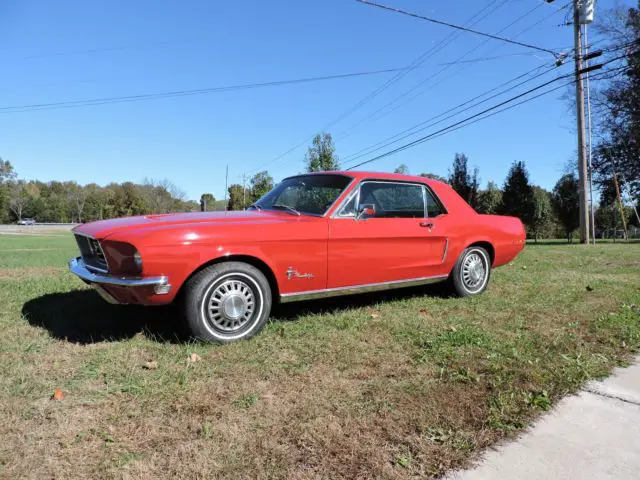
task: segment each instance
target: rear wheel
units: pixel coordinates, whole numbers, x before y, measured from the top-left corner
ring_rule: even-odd
[[[491,261],[488,253],[483,247],[473,246],[464,250],[455,265],[451,273],[450,280],[454,293],[459,296],[468,296],[480,294],[486,289],[490,278],[491,268]]]
[[[185,286],[184,309],[186,324],[193,336],[202,340],[217,343],[227,343],[238,340],[251,338],[261,330],[268,320],[272,303],[271,290],[267,280],[260,270],[248,264],[240,262],[226,262],[207,267],[192,277]]]

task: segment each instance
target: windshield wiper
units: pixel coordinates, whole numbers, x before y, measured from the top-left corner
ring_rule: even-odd
[[[255,203],[246,208],[249,209],[253,208],[259,211],[262,210],[262,207],[259,205]]]
[[[274,204],[270,206],[272,207],[270,208],[286,210],[288,212],[294,215],[299,216],[301,215],[301,213],[292,207],[286,205],[280,204]]]

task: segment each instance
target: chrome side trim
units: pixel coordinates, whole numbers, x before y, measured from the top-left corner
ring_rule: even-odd
[[[431,283],[436,283],[447,278],[449,275],[441,275],[402,280],[360,285],[299,292],[284,294],[280,294],[280,302],[284,303],[330,297],[364,293],[423,285]]]
[[[448,252],[449,239],[447,237],[446,239],[444,249],[444,251],[442,257],[441,263],[444,263]]]
[[[69,271],[88,283],[93,283],[130,287],[157,286],[164,286],[163,290],[167,290],[162,293],[169,293],[165,286],[169,286],[167,276],[145,277],[128,277],[94,273],[87,268],[80,256],[69,261]]]

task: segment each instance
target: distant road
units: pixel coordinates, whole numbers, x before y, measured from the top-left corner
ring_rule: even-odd
[[[14,224],[8,225],[0,225],[0,235],[22,235],[26,234],[39,235],[50,233],[61,233],[70,231],[76,224],[39,224],[26,226]]]

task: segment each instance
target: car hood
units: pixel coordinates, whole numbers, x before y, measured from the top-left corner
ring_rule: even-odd
[[[225,225],[236,223],[249,223],[256,224],[290,222],[298,222],[302,217],[292,215],[286,212],[264,211],[250,210],[252,211],[197,212],[147,215],[143,216],[125,217],[98,221],[81,225],[74,228],[73,232],[91,236],[96,238],[103,239],[117,232],[125,230],[153,230],[164,227],[168,228],[184,226]]]

